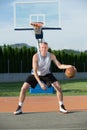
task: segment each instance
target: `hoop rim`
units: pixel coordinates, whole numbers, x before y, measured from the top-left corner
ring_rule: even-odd
[[[29,24],[35,27],[42,27],[44,23],[42,22],[32,22]]]

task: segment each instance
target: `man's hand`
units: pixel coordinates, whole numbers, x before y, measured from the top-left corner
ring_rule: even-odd
[[[41,82],[39,84],[42,89],[45,90],[47,89],[45,84]]]

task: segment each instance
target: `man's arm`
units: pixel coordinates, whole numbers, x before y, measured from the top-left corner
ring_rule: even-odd
[[[72,65],[61,64],[57,59],[55,55],[53,54],[51,54],[51,59],[59,69],[66,69],[72,67]]]
[[[33,57],[32,65],[33,67],[34,75],[37,81],[41,87],[42,89],[46,90],[46,88],[45,84],[42,83],[39,77],[37,72],[38,68],[38,57],[37,52]]]

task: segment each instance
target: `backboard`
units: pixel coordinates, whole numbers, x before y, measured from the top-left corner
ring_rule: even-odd
[[[43,29],[61,29],[61,25],[60,12],[60,5],[59,0],[46,0],[48,1],[42,0],[29,0],[29,2],[15,2],[14,5],[14,29],[17,30],[31,30],[33,29],[31,25],[29,24],[32,22],[43,22],[44,24]]]

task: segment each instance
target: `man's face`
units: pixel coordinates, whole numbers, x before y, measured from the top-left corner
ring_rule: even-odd
[[[46,56],[46,54],[48,50],[48,45],[44,43],[40,43],[40,48],[39,49],[42,56]]]

